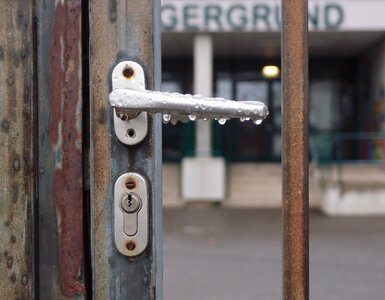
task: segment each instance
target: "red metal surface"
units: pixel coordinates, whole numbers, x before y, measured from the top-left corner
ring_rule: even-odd
[[[66,296],[86,293],[84,283],[79,280],[80,269],[83,258],[83,204],[82,197],[83,193],[82,184],[82,124],[81,71],[81,0],[69,0],[62,3],[58,1],[55,11],[55,22],[53,27],[52,38],[53,42],[51,50],[51,73],[52,117],[50,127],[50,131],[52,146],[55,153],[54,194],[57,213],[59,241],[59,251],[60,279],[63,291]]]

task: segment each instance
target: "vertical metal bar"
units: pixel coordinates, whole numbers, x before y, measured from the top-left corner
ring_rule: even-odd
[[[161,172],[161,121],[159,116],[149,118],[149,131],[145,141],[135,146],[127,146],[120,143],[115,136],[112,124],[112,110],[108,103],[108,96],[111,89],[111,71],[117,63],[124,60],[133,60],[144,66],[147,89],[159,88],[160,78],[160,46],[159,1],[143,0],[130,0],[117,1],[101,0],[90,2],[90,127],[91,135],[90,148],[92,233],[93,295],[95,299],[162,299],[161,239],[162,235]],[[146,178],[150,188],[149,243],[146,250],[136,258],[129,258],[120,254],[114,244],[113,186],[118,177],[129,171],[138,172]]]
[[[1,266],[0,279],[1,299],[33,299],[35,282],[33,258],[34,254],[33,244],[34,206],[33,207],[35,181],[33,152],[33,125],[35,121],[33,99],[33,61],[34,53],[33,48],[32,1],[0,1],[0,141],[0,240],[0,262]]]
[[[283,169],[283,299],[309,299],[309,249],[308,240],[309,236],[308,195],[308,56],[307,43],[308,11],[307,0],[282,0],[282,43],[283,101],[282,105],[283,115],[283,155],[282,159]]]
[[[37,25],[38,107],[38,169],[39,245],[39,296],[46,299],[84,298],[85,289],[84,282],[83,208],[82,153],[82,80],[81,0],[48,1],[42,0],[36,0]]]

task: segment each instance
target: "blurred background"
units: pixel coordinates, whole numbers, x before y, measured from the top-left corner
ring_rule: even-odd
[[[269,107],[270,115],[261,125],[233,120],[221,125],[216,122],[203,121],[163,125],[163,188],[165,212],[164,253],[165,299],[281,299],[281,139],[280,0],[209,0],[162,0],[162,91],[192,93],[238,100],[260,100]],[[309,62],[310,204],[311,208],[310,223],[310,294],[312,299],[385,299],[385,131],[385,0],[337,0],[331,1],[309,0]]]

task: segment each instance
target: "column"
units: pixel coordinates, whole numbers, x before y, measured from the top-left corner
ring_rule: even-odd
[[[224,199],[225,195],[225,163],[224,158],[212,157],[211,128],[211,121],[198,120],[196,124],[195,147],[195,157],[187,157],[182,160],[182,196],[185,201],[220,201]],[[194,60],[194,93],[206,96],[213,96],[213,44],[211,36],[207,34],[199,34],[194,37],[193,50]]]
[[[194,93],[203,95],[209,97],[211,97],[213,93],[213,48],[211,36],[207,34],[199,34],[194,37],[193,52],[194,74]],[[211,156],[211,121],[198,120],[196,125],[195,144],[196,156],[201,157],[206,157]]]

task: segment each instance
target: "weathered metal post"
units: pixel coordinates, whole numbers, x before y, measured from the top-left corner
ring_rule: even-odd
[[[160,115],[149,118],[147,137],[141,144],[129,147],[118,142],[112,128],[112,109],[108,102],[111,89],[111,71],[120,60],[134,59],[144,67],[147,89],[160,89],[160,1],[87,1],[75,0],[53,1],[0,1],[0,136],[0,229],[2,240],[0,247],[0,286],[2,298],[17,299],[153,299],[162,299],[162,270],[161,129]],[[149,241],[146,250],[136,257],[123,256],[117,251],[113,238],[113,186],[119,176],[127,171],[140,173],[148,182],[149,208]],[[87,236],[88,206],[88,192],[83,182],[87,177],[88,141],[91,145],[90,151],[92,210],[92,245]],[[88,74],[90,79],[90,135],[89,140],[84,133],[88,128],[82,118],[88,107]],[[92,287],[90,272],[90,252],[92,252]],[[88,46],[90,46],[90,68],[88,73]]]
[[[283,118],[283,154],[282,158],[283,170],[283,299],[297,299],[309,299],[309,250],[308,183],[308,52],[307,48],[308,18],[308,11],[307,0],[282,0],[282,62],[283,100],[282,104]]]
[[[160,90],[160,1],[145,0],[117,1],[102,0],[90,2],[90,119],[91,141],[90,160],[91,164],[92,246],[93,281],[93,298],[98,299],[162,299],[162,243],[161,160],[161,116],[149,117],[147,137],[140,143],[133,146],[127,146],[118,141],[113,129],[113,111],[108,101],[112,86],[112,70],[120,61],[131,60],[143,65],[146,82],[146,88]],[[149,234],[148,244],[145,251],[136,257],[128,257],[121,254],[115,246],[114,234],[114,184],[121,175],[128,172],[136,172],[146,179],[149,189]]]
[[[31,299],[35,296],[34,289],[35,281],[33,260],[34,256],[33,241],[34,237],[33,222],[35,212],[33,204],[34,200],[36,178],[34,173],[33,126],[35,122],[33,96],[34,92],[33,81],[33,60],[34,54],[33,50],[32,1],[0,1],[0,141],[0,234],[1,238],[0,249],[0,290],[2,299]]]
[[[82,45],[82,0],[49,1],[37,0],[35,4],[36,20],[36,73],[38,117],[37,143],[38,179],[38,197],[37,201],[38,215],[38,239],[37,243],[39,284],[37,288],[38,297],[49,299],[69,298],[85,299],[85,279],[83,221],[83,138],[82,134],[83,82],[82,62],[83,58]]]

